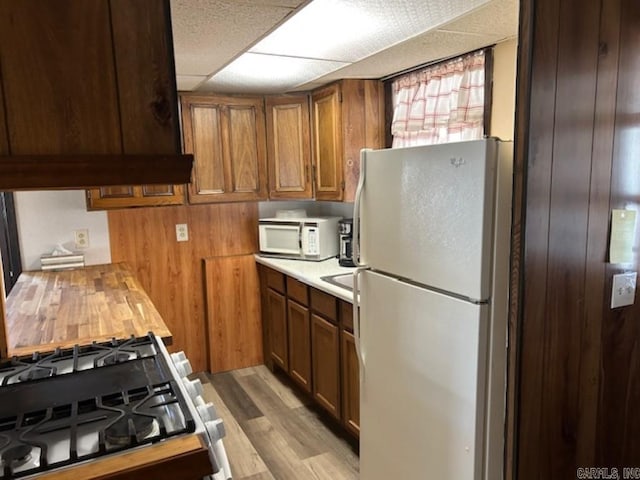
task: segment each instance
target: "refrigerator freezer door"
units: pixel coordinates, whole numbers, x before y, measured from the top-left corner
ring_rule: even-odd
[[[484,395],[488,305],[476,305],[424,289],[369,271],[361,272],[361,344],[364,366],[361,377],[361,403],[360,466],[361,478],[368,480],[411,479],[444,479],[477,480],[482,479],[484,438]]]
[[[481,140],[440,145],[371,151],[365,152],[365,176],[360,209],[360,253],[361,263],[375,269],[477,300],[487,300],[490,295],[494,199],[498,141],[494,139]]]

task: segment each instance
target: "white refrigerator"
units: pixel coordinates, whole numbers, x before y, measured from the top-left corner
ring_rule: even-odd
[[[512,185],[512,144],[492,138],[432,146],[362,151],[361,175],[354,205],[354,247],[358,268],[355,279],[360,298],[354,291],[355,328],[360,366],[360,478],[364,480],[498,480],[503,477],[506,371],[508,290]]]

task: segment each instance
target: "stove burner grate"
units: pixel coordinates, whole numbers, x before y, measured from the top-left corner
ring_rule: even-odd
[[[18,378],[21,382],[35,380],[49,377],[54,375],[53,369],[48,367],[43,367],[35,366],[28,369],[19,375],[18,374]]]
[[[32,448],[28,445],[24,444],[18,444],[11,447],[2,452],[0,456],[3,465],[7,466],[13,469],[21,466],[25,464],[31,460],[31,452]]]
[[[129,354],[122,352],[117,352],[108,355],[104,358],[103,363],[105,365],[112,365],[125,362],[131,358]]]
[[[154,419],[146,416],[140,415],[126,414],[110,426],[105,429],[105,440],[112,445],[127,445],[131,442],[132,437],[139,441],[150,435],[154,429]]]

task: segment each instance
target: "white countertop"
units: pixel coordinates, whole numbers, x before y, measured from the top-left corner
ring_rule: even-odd
[[[353,304],[352,291],[330,283],[321,279],[321,277],[325,276],[355,272],[355,268],[343,267],[339,266],[337,258],[332,258],[320,262],[264,257],[257,254],[255,256],[256,262],[279,271],[304,283]]]

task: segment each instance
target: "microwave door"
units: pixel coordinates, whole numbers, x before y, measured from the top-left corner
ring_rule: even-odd
[[[261,224],[259,230],[261,251],[266,253],[292,255],[293,256],[300,256],[302,247],[301,237],[302,235],[302,226],[299,224]]]

